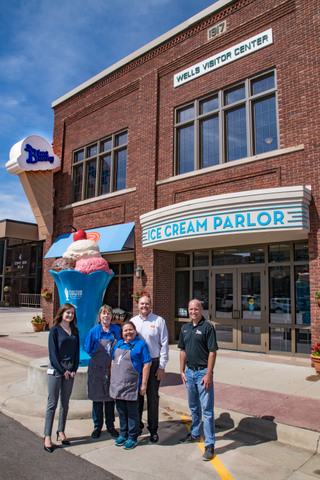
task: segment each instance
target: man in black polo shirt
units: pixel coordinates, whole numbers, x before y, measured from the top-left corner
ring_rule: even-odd
[[[187,387],[188,393],[188,401],[191,412],[192,419],[191,432],[179,443],[188,443],[200,441],[201,435],[202,411],[203,413],[203,428],[205,439],[204,443],[205,449],[202,459],[208,461],[212,459],[214,455],[215,435],[214,406],[213,377],[213,373],[216,357],[217,346],[215,330],[212,324],[204,318],[202,314],[203,308],[201,303],[198,299],[194,299],[189,302],[188,310],[191,321],[181,328],[178,347],[180,348],[180,371],[183,382]]]

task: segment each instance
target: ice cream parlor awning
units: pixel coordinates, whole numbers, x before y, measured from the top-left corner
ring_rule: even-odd
[[[96,241],[100,249],[100,254],[111,252],[115,252],[134,249],[134,222],[121,224],[87,230],[86,231],[88,239]],[[45,258],[56,258],[61,257],[68,247],[73,241],[73,231],[72,233],[61,235],[57,238],[45,256]]]

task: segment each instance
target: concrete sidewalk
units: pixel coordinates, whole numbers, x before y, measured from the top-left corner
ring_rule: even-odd
[[[236,428],[268,438],[316,452],[320,452],[320,377],[310,365],[310,360],[302,358],[291,358],[278,355],[266,355],[225,350],[219,350],[215,371],[215,413],[217,429]],[[34,333],[30,321],[37,310],[22,308],[0,308],[0,357],[5,361],[10,361],[10,378],[1,374],[0,408],[4,413],[15,418],[21,414],[32,417],[42,417],[45,412],[46,394],[38,395],[27,391],[26,368],[33,359],[41,358],[45,363],[47,355],[48,332]],[[166,375],[160,389],[160,403],[164,411],[189,415],[186,388],[182,384],[179,373],[179,352],[176,345],[171,345],[170,350],[170,358],[166,371]],[[91,418],[91,401],[71,400],[69,419]],[[35,412],[34,403],[41,406],[40,413]]]

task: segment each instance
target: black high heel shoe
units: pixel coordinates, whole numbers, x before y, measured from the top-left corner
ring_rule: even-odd
[[[44,450],[50,453],[52,453],[54,450],[52,446],[50,447],[48,447],[44,445]]]
[[[52,453],[53,452],[53,448],[52,444],[51,447],[47,447],[45,443],[43,446],[43,448],[44,448],[46,452]]]
[[[59,433],[59,431],[56,432],[57,437],[57,441],[59,441],[60,440],[63,445],[71,445],[70,441],[66,439],[64,440],[61,439]]]

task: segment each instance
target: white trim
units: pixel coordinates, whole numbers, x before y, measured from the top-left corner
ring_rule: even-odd
[[[136,187],[125,189],[118,191],[92,198],[66,205],[67,206],[61,207],[59,209],[60,211],[85,205],[95,202],[105,200],[114,197],[134,192],[136,191]]]
[[[219,0],[219,1],[205,9],[189,19],[152,41],[101,72],[87,81],[78,86],[53,102],[52,103],[52,108],[54,108],[61,103],[97,82],[114,71],[120,68],[139,57],[178,34],[182,31],[188,28],[202,19],[232,2],[234,0]]]
[[[288,240],[298,240],[307,238],[310,229],[309,222],[309,206],[311,199],[311,186],[292,186],[246,191],[201,198],[183,202],[158,209],[139,216],[142,230],[142,246],[174,251],[190,249],[211,248],[221,246],[272,242]]]
[[[299,151],[304,150],[304,143],[296,146],[283,149],[279,149],[269,152],[239,159],[234,161],[205,168],[197,170],[167,178],[163,180],[158,180],[155,185],[160,185],[169,183],[181,180],[188,178],[192,178],[196,176],[217,171],[228,168],[234,167],[238,165],[243,165],[252,162],[271,158],[292,153]]]

